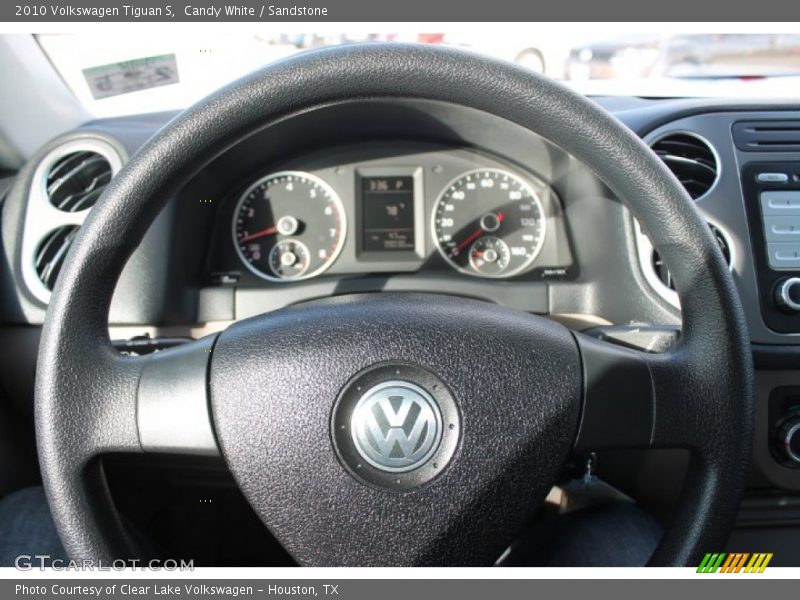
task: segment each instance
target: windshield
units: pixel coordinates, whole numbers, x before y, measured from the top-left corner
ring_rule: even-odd
[[[429,33],[280,33],[257,31],[217,34],[204,29],[202,34],[169,35],[124,33],[120,34],[37,35],[39,43],[58,72],[91,114],[99,117],[182,109],[219,87],[259,67],[298,52],[326,46],[374,41],[415,42],[458,47],[514,63],[565,82],[585,94],[654,97],[800,97],[800,34],[780,33],[737,34],[733,33],[615,33],[602,25],[592,32],[578,27],[571,31],[532,24],[514,27],[492,24],[487,27]]]

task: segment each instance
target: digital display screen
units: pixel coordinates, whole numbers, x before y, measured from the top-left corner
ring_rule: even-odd
[[[361,177],[362,243],[362,251],[369,252],[415,251],[414,210],[414,176],[393,176],[391,177]]]

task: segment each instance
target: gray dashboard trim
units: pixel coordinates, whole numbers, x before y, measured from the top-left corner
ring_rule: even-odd
[[[235,319],[240,320],[308,300],[325,298],[336,295],[385,291],[400,292],[439,293],[468,297],[497,303],[507,307],[534,313],[545,314],[549,312],[548,285],[542,282],[502,282],[450,276],[446,277],[417,273],[381,278],[357,278],[337,280],[311,280],[300,286],[284,286],[269,289],[243,288],[235,290]]]

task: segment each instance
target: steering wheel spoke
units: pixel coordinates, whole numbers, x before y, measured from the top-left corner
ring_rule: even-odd
[[[608,449],[635,448],[687,448],[701,451],[704,445],[702,425],[693,421],[703,397],[693,381],[685,353],[680,348],[663,353],[652,353],[631,349],[576,333],[583,371],[584,405],[574,450],[581,452]]]
[[[204,338],[149,355],[142,371],[137,394],[137,424],[141,446],[145,452],[159,452],[215,456],[219,453],[209,408],[208,385],[208,372],[211,355],[217,335],[211,335]]]

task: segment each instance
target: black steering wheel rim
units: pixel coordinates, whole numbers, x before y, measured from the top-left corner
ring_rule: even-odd
[[[276,63],[225,88],[180,114],[139,150],[108,187],[76,238],[52,296],[42,335],[36,382],[36,427],[43,479],[62,540],[73,558],[130,556],[96,459],[106,453],[142,451],[134,402],[145,361],[119,355],[109,343],[107,320],[111,297],[123,266],[164,204],[205,164],[252,133],[299,112],[336,102],[378,98],[415,98],[462,105],[503,117],[548,138],[591,168],[632,211],[670,267],[682,305],[683,329],[678,348],[646,365],[659,387],[659,400],[649,444],[686,446],[695,454],[675,520],[650,562],[660,565],[691,564],[704,549],[718,550],[733,522],[745,481],[753,424],[752,368],[746,324],[732,278],[708,229],[682,187],[643,142],[611,116],[585,98],[552,81],[510,65],[451,50],[410,45],[373,44],[314,51]]]

